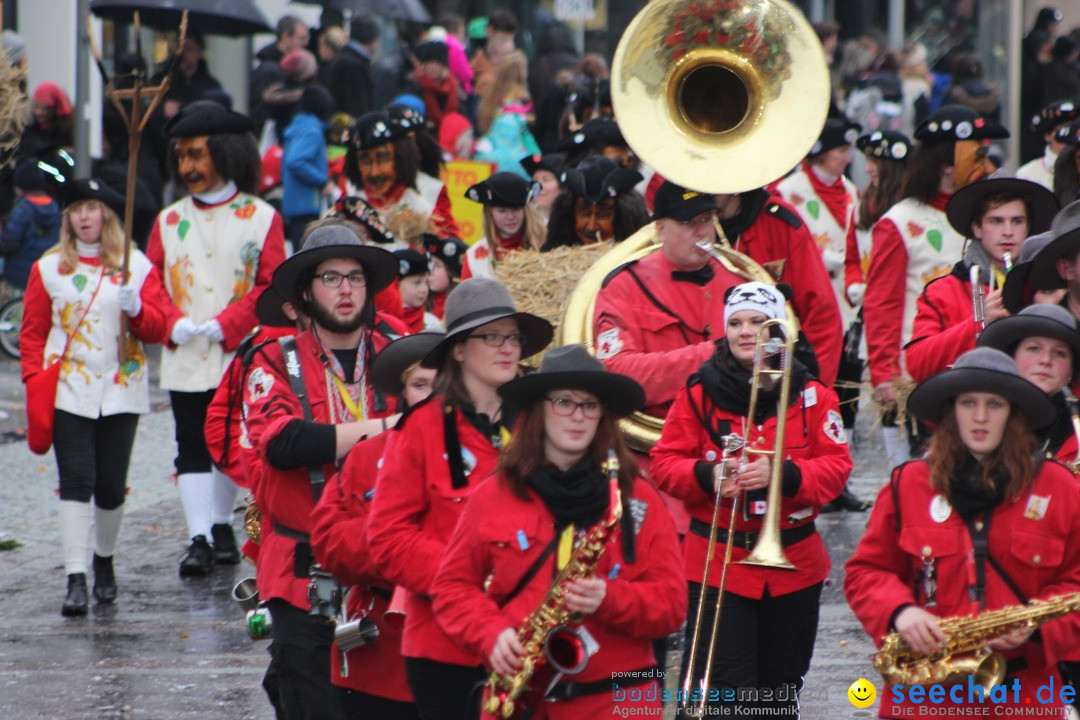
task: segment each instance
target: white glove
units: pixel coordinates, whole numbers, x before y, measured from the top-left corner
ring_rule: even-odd
[[[853,307],[857,307],[862,304],[865,295],[866,283],[853,283],[847,287],[846,291],[847,297]]]
[[[201,325],[195,330],[196,334],[203,336],[213,343],[221,343],[224,339],[224,333],[219,322],[213,319]]]
[[[822,258],[826,268],[830,274],[834,273],[842,268],[844,264],[844,253],[838,252],[827,248],[823,250]]]
[[[139,289],[131,285],[121,285],[118,291],[118,302],[120,309],[130,317],[137,317],[141,311],[142,305],[139,293]]]
[[[171,333],[171,341],[176,345],[183,345],[190,341],[197,333],[197,327],[190,318],[185,316],[179,319],[175,324]]]

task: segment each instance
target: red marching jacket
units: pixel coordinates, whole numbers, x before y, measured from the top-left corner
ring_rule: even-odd
[[[977,335],[983,329],[974,319],[971,284],[966,277],[967,267],[962,261],[955,265],[951,273],[933,280],[926,285],[916,304],[917,309],[911,339],[904,349],[906,364],[909,373],[916,382],[920,382],[937,372],[947,369],[963,353],[974,348]]]
[[[430,598],[432,583],[448,542],[473,488],[496,469],[498,454],[490,439],[470,423],[458,408],[445,409],[442,396],[435,395],[410,409],[389,436],[379,472],[368,524],[370,551],[381,576],[408,591],[405,604],[406,619],[402,643],[402,655],[467,666],[478,666],[482,659],[460,647],[442,631],[435,619]],[[464,487],[454,489],[446,445],[444,420],[452,420],[460,443],[466,483]]]
[[[812,379],[787,410],[784,449],[786,490],[781,502],[781,532],[810,525],[823,505],[839,495],[853,467],[835,392]],[[701,409],[705,391],[700,382],[680,392],[667,418],[661,437],[652,450],[652,475],[661,489],[682,500],[691,517],[708,525],[712,522],[715,494],[704,489],[697,479],[699,473],[712,486],[712,466],[719,463],[722,453],[695,414],[694,407]],[[772,597],[793,592],[823,581],[831,567],[822,538],[815,532],[783,549],[797,572],[730,564],[725,589],[743,597],[762,598],[766,588]],[[707,402],[707,420],[719,436],[732,432],[741,436],[756,450],[773,448],[777,416],[773,413],[763,424],[744,427],[744,418]],[[683,540],[683,556],[688,579],[701,583],[709,540],[690,531]],[[735,524],[735,532],[760,531],[762,517],[747,518],[739,509]],[[724,499],[720,513],[720,528],[729,527],[731,500]],[[748,549],[737,544],[732,549],[733,562],[748,556]],[[709,584],[718,587],[720,572],[710,572]],[[722,427],[730,422],[730,431]]]
[[[879,494],[864,535],[845,568],[844,592],[853,611],[877,646],[892,629],[891,623],[903,605],[917,605],[939,617],[965,616],[980,612],[969,596],[969,585],[976,576],[972,540],[966,525],[942,494],[930,487],[928,463],[918,459],[894,469],[892,480]],[[1031,485],[1016,499],[996,505],[988,529],[988,553],[1025,597],[1018,597],[988,560],[985,572],[985,610],[1023,604],[1027,601],[1080,591],[1080,526],[1075,522],[1080,510],[1080,494],[1071,472],[1054,461],[1044,461]],[[1068,634],[1067,617],[1041,626],[1041,643],[1034,638],[1015,650],[1003,652],[1007,658],[1022,657],[1027,668],[1006,679],[1012,699],[1012,676],[1020,680],[1020,707],[1034,707],[1038,687],[1052,680],[1057,690],[1063,685],[1055,670],[1056,656],[1047,649],[1060,646]],[[901,716],[889,686],[880,692],[882,717]],[[928,603],[924,566],[932,564],[936,588],[932,585],[936,606]],[[950,705],[947,697],[939,707]]]
[[[316,560],[344,586],[352,586],[347,596],[346,613],[348,621],[364,615],[375,622],[379,630],[377,642],[350,650],[344,663],[335,643],[331,658],[331,680],[335,685],[377,696],[410,703],[413,699],[407,683],[401,648],[401,630],[382,620],[394,587],[378,575],[369,550],[367,527],[379,461],[385,448],[388,433],[382,433],[354,445],[337,476],[328,481],[322,496],[312,515],[311,545]]]
[[[263,514],[262,537],[257,568],[258,587],[262,599],[280,598],[299,608],[308,609],[307,577],[297,577],[295,563],[297,539],[278,532],[277,525],[302,535],[311,533],[311,513],[315,504],[308,467],[283,469],[272,466],[267,457],[268,445],[290,422],[306,418],[303,405],[292,391],[284,357],[279,343],[271,342],[260,347],[251,363],[245,384],[246,424],[249,440],[261,462],[261,470],[256,489],[256,501]],[[327,369],[320,357],[324,351],[312,331],[308,330],[294,337],[313,423],[332,423],[327,392]],[[365,381],[364,386],[371,418],[385,417],[396,413],[396,399],[387,397],[381,408],[376,404],[374,390]],[[372,340],[376,354],[390,342],[380,330],[374,330]],[[326,478],[332,477],[337,470],[335,463],[329,462],[322,469]],[[381,315],[377,315],[377,325],[386,320]]]
[[[475,489],[451,539],[432,588],[436,617],[451,638],[477,656],[488,658],[499,634],[509,627],[517,630],[541,602],[558,572],[554,552],[519,593],[504,606],[499,606],[555,537],[555,518],[542,501],[530,490],[527,500],[515,495],[501,476],[493,476]],[[631,498],[623,498],[624,512],[631,513],[636,529],[634,563],[626,561],[621,523],[615,526],[594,574],[607,581],[606,595],[595,613],[584,618],[581,625],[596,639],[599,648],[572,682],[588,683],[605,679],[625,686],[637,683],[615,681],[613,673],[650,669],[655,663],[651,640],[673,633],[682,623],[687,609],[687,585],[681,569],[671,561],[677,554],[678,539],[671,519],[655,490],[638,477]],[[613,698],[610,690],[595,698],[588,696],[545,705],[548,717],[597,717],[594,706],[600,702],[610,717]]]

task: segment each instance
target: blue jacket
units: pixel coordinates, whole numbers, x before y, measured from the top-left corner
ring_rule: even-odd
[[[328,180],[328,165],[323,123],[314,115],[299,111],[284,131],[282,170],[283,199],[281,213],[287,219],[303,216],[321,214],[322,208],[321,190]]]
[[[6,256],[3,267],[3,279],[12,285],[25,290],[31,268],[44,252],[59,242],[61,212],[57,203],[50,199],[47,203],[39,204],[23,196],[16,202],[0,237],[0,254]]]

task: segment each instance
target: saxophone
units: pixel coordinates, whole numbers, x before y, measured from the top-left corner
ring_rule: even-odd
[[[1005,658],[985,646],[993,639],[1021,629],[1036,628],[1049,621],[1080,609],[1080,592],[1032,601],[1029,605],[1004,607],[974,616],[956,616],[940,619],[939,626],[948,638],[944,647],[935,654],[923,655],[912,650],[897,632],[887,634],[873,660],[874,667],[881,673],[886,683],[892,685],[945,684],[960,681],[969,675],[988,693],[993,686],[1002,683],[1005,675]]]
[[[580,618],[565,608],[565,583],[592,575],[604,551],[606,543],[622,515],[621,495],[618,486],[619,464],[614,450],[610,450],[604,467],[609,479],[610,497],[608,515],[589,530],[574,551],[569,561],[554,580],[540,604],[526,619],[518,631],[518,637],[527,651],[520,668],[515,674],[503,676],[492,671],[485,688],[483,706],[485,713],[507,719],[520,717],[529,706],[536,704],[563,675],[575,674],[583,670],[593,650],[589,646],[595,642],[568,625],[580,622]]]

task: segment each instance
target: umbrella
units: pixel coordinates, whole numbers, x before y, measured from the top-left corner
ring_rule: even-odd
[[[432,23],[432,17],[420,0],[293,0],[302,4],[312,4],[351,10],[354,15],[363,15],[380,16],[398,20],[403,20],[421,23]]]
[[[142,24],[163,30],[174,30],[179,28],[182,13],[186,10],[189,14],[189,29],[205,34],[242,35],[273,31],[265,17],[252,0],[91,0],[90,11],[100,18],[121,22],[131,22],[135,10],[139,11]]]

